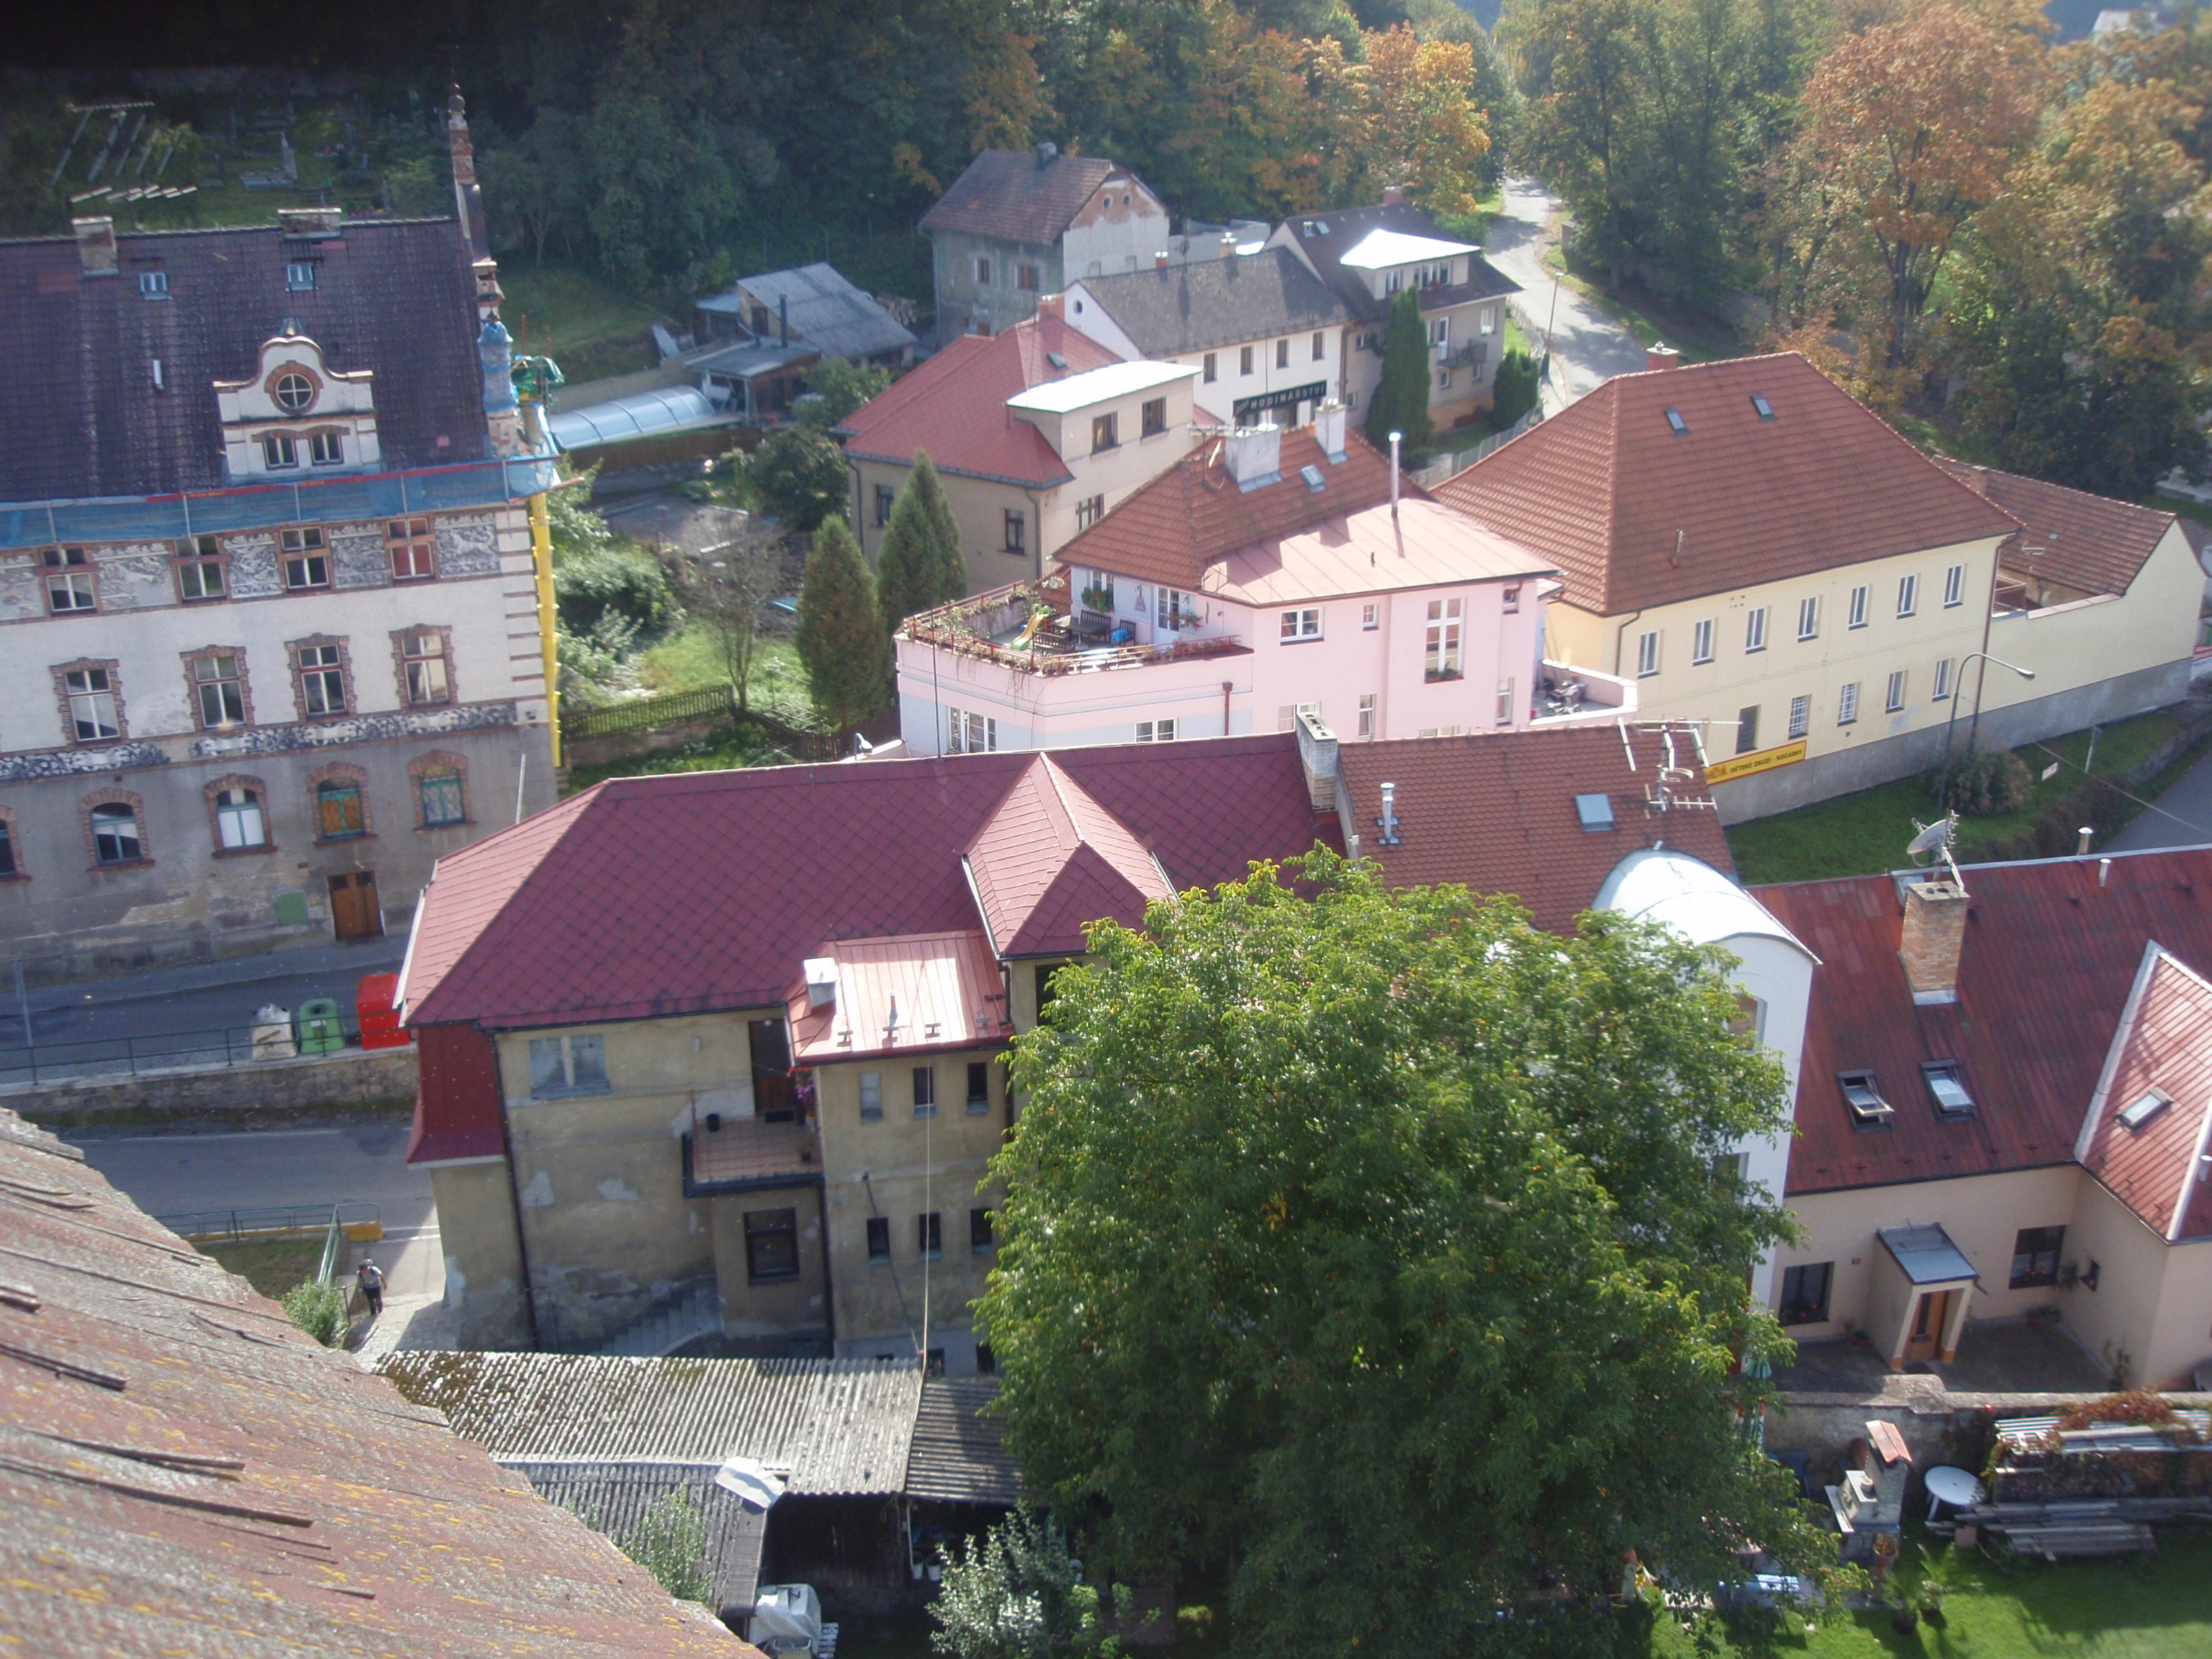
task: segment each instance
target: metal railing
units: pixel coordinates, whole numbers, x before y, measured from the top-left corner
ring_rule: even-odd
[[[342,1237],[355,1228],[373,1227],[380,1231],[380,1206],[372,1203],[349,1201],[339,1204],[238,1208],[165,1214],[154,1218],[185,1239],[236,1239],[284,1233],[311,1233],[321,1227],[325,1230],[325,1255],[329,1254],[329,1231],[333,1230]]]
[[[333,1205],[319,1266],[318,1284],[331,1284],[337,1262],[341,1257],[345,1241],[345,1236],[340,1223],[338,1206]]]
[[[243,1025],[189,1032],[23,1042],[12,1026],[0,1025],[0,1087],[190,1070],[210,1070],[301,1057],[297,1039],[289,1027],[281,1041],[255,1040],[263,1025]],[[357,1050],[360,1040],[356,1021],[342,1018],[343,1045],[337,1053]]]
[[[735,713],[734,685],[724,682],[686,690],[631,700],[606,708],[563,711],[561,725],[564,744],[613,733],[659,728],[706,716],[726,716]]]

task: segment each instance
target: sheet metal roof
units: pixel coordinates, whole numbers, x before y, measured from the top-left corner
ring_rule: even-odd
[[[1203,260],[1081,280],[1070,285],[1069,307],[1095,303],[1147,356],[1165,357],[1340,325],[1356,315],[1345,301],[1286,247],[1268,247],[1250,255]]]
[[[574,1513],[595,1531],[618,1541],[630,1534],[656,1503],[673,1491],[687,1492],[701,1519],[706,1543],[704,1566],[714,1607],[726,1617],[750,1613],[756,1602],[768,1513],[750,1507],[713,1480],[719,1465],[673,1462],[501,1460],[502,1467],[526,1478],[544,1500]]]
[[[265,1299],[138,1211],[64,1144],[2,1111],[0,1117],[0,1641],[28,1656],[216,1654],[228,1659],[296,1659],[296,1656],[678,1656],[750,1653],[698,1607],[675,1601],[615,1548],[344,1353],[319,1348]]]
[[[918,224],[924,233],[957,232],[1039,245],[1057,241],[1092,194],[1110,178],[1131,176],[1110,159],[1058,154],[1042,161],[1036,151],[988,149],[979,154]]]
[[[1949,548],[2015,532],[2015,518],[1947,473],[1794,352],[1617,376],[1435,489],[1437,499],[1547,556],[1565,573],[1565,601],[1591,614],[1610,616],[1911,552]],[[1670,409],[1680,413],[1687,430],[1677,435],[1666,416]],[[1761,419],[1750,399],[1765,398],[1774,417]]]
[[[660,388],[554,414],[547,423],[553,438],[565,450],[668,433],[723,422],[728,418],[696,386]]]
[[[954,932],[826,942],[816,954],[836,960],[838,975],[833,1002],[815,1009],[805,982],[796,985],[788,1002],[793,1059],[805,1065],[868,1054],[922,1054],[1000,1041],[1011,1034],[1000,966],[983,933],[973,928]]]
[[[718,302],[702,302],[714,309],[735,312],[735,304],[746,296],[766,308],[779,335],[786,314],[793,337],[838,358],[860,359],[903,351],[916,344],[915,337],[872,298],[827,263],[817,263],[741,278]]]
[[[1480,246],[1380,226],[1368,233],[1339,257],[1340,264],[1355,269],[1374,270],[1427,260],[1437,260],[1480,252]]]
[[[0,241],[0,501],[149,495],[225,487],[224,443],[214,383],[257,374],[260,348],[290,318],[321,346],[331,370],[372,370],[378,434],[386,470],[482,459],[487,442],[470,254],[453,220],[434,221],[343,220],[333,235],[290,236],[276,227],[116,234],[120,275],[86,276],[73,237]],[[288,288],[286,264],[300,259],[316,263],[319,278],[312,290]],[[168,279],[165,298],[142,297],[138,274],[159,270]],[[155,389],[149,363],[161,359],[164,390]]]
[[[1026,389],[1006,400],[1010,409],[1063,414],[1112,398],[1133,395],[1196,376],[1200,371],[1190,366],[1133,360],[1111,364]]]
[[[1013,1505],[1020,1498],[1019,1469],[1005,1447],[995,1420],[983,1414],[997,1397],[1000,1384],[995,1377],[955,1378],[932,1377],[924,1383],[908,1464],[905,1490],[909,1497],[952,1502]]]
[[[1877,1232],[1877,1238],[1905,1273],[1909,1281],[1916,1285],[1978,1280],[1978,1273],[1939,1223],[1881,1229]]]
[[[901,1490],[921,1392],[918,1361],[623,1358],[551,1353],[404,1352],[390,1355],[381,1367],[410,1401],[443,1409],[456,1431],[507,1461],[641,1461],[719,1464],[733,1456],[746,1456],[787,1475],[792,1493],[817,1496],[890,1494]]]
[[[1073,781],[1050,754],[1037,754],[963,853],[993,950],[1005,958],[1078,952],[1085,949],[1084,925],[1104,918],[1141,918],[1149,902],[1171,897],[1175,890],[1136,836]]]

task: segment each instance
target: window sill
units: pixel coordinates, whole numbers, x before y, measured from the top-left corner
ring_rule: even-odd
[[[1310,635],[1293,637],[1279,637],[1278,643],[1284,646],[1288,646],[1318,643],[1322,642],[1323,636],[1317,635]]]
[[[872,1256],[867,1259],[867,1264],[871,1268],[880,1267],[889,1267],[890,1264],[890,1258],[887,1256]]]
[[[916,1108],[914,1112],[914,1116],[916,1121],[933,1119],[938,1115],[933,1106],[927,1108]]]
[[[436,579],[436,572],[410,574],[404,575],[395,573],[391,579],[395,585],[432,581]]]
[[[477,822],[471,817],[434,824],[425,823],[416,825],[416,833],[433,833],[440,831],[467,828],[473,826]]]
[[[748,1284],[752,1285],[794,1282],[800,1279],[800,1273],[796,1269],[787,1272],[749,1274]]]
[[[337,711],[300,715],[297,724],[324,724],[357,718],[351,711]]]
[[[127,735],[120,732],[94,738],[73,738],[63,746],[64,750],[94,750],[130,742]]]
[[[212,850],[211,856],[219,859],[241,858],[273,854],[279,850],[274,844],[266,843],[256,846],[234,848],[217,848]]]
[[[131,870],[153,866],[156,861],[153,857],[142,857],[137,859],[120,860],[111,862],[97,862],[88,869],[95,874],[118,871]]]
[[[374,832],[364,831],[332,836],[316,836],[311,844],[316,847],[341,846],[377,839]]]
[[[967,1107],[967,1115],[973,1116],[987,1115],[990,1109],[989,1103],[986,1102],[970,1102]]]
[[[528,1098],[533,1102],[591,1097],[610,1095],[612,1091],[610,1086],[568,1088],[532,1092]]]
[[[1424,684],[1440,684],[1455,683],[1463,680],[1464,677],[1463,673],[1455,672],[1446,673],[1425,673],[1424,677]]]
[[[0,884],[18,882],[28,882],[31,878],[27,872],[17,871],[0,874]]]
[[[450,708],[454,706],[451,698],[432,702],[408,702],[403,705],[403,712],[434,711]]]

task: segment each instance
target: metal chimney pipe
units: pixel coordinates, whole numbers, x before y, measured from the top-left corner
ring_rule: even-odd
[[[2112,860],[2109,856],[2100,860],[2099,884],[2101,890],[2106,886]]]
[[[779,297],[780,346],[787,349],[789,343],[787,313],[787,295]]]
[[[2077,856],[2087,856],[2091,849],[2093,832],[2093,826],[2081,826],[2078,831]]]
[[[1399,516],[1401,433],[1394,429],[1389,434],[1390,462],[1390,495],[1392,516],[1395,524]]]

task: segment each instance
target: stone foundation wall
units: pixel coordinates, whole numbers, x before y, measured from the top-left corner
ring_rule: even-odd
[[[410,1105],[417,1088],[417,1054],[412,1044],[404,1048],[362,1051],[247,1064],[232,1067],[148,1073],[137,1077],[88,1079],[0,1090],[0,1103],[33,1122],[78,1125],[258,1113],[281,1115],[297,1111],[350,1107],[399,1109]]]

